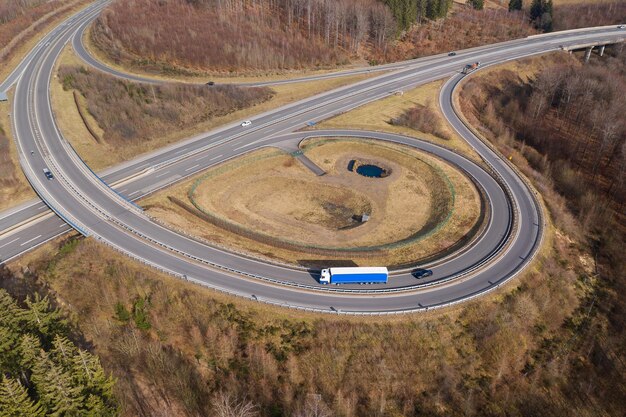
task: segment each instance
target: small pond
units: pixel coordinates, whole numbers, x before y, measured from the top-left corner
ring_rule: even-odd
[[[359,165],[356,170],[357,173],[363,176],[369,177],[380,178],[386,176],[386,170],[378,166],[374,165]]]

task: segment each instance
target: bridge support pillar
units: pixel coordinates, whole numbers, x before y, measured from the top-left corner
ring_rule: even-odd
[[[602,57],[604,53],[605,49],[605,46],[607,45],[602,45],[600,48],[599,52],[599,56]]]
[[[592,50],[593,50],[593,45],[592,47],[588,47],[586,50],[584,58],[585,62],[588,62],[590,58]]]

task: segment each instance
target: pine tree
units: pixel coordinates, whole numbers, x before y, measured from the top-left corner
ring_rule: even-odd
[[[31,379],[34,385],[42,405],[50,416],[71,416],[79,414],[85,399],[81,392],[81,387],[74,385],[70,373],[66,372],[52,361],[48,353],[42,351],[33,366]]]
[[[63,370],[68,372],[72,371],[74,358],[77,354],[78,350],[74,344],[70,340],[63,336],[56,335],[52,343],[53,347],[50,351],[51,357],[55,362],[57,364],[61,366]]]
[[[20,365],[23,370],[32,370],[37,362],[40,355],[42,351],[41,343],[37,337],[31,334],[26,334],[21,337],[19,348],[20,358]]]
[[[440,4],[439,0],[428,0],[426,11],[426,14],[427,18],[434,20],[440,16]]]
[[[509,5],[508,7],[509,11],[520,10],[522,10],[522,0],[509,0]]]
[[[25,387],[20,384],[19,381],[2,376],[0,383],[0,417],[43,417],[45,413],[43,411],[40,404],[31,400]]]
[[[29,297],[26,301],[28,308],[26,318],[31,328],[36,331],[42,336],[44,345],[47,345],[53,338],[56,333],[64,335],[67,334],[67,323],[62,317],[59,311],[51,308],[48,297],[42,298],[36,293],[33,301]]]
[[[482,10],[484,6],[484,0],[467,0],[467,3],[471,5],[472,7],[473,8],[477,10]]]
[[[542,0],[533,0],[531,5],[530,12],[530,17],[531,21],[534,21],[541,17],[543,13],[543,4]]]
[[[25,319],[25,311],[17,305],[16,301],[3,289],[0,289],[0,325],[15,329],[21,328],[20,323]]]
[[[17,348],[20,340],[18,332],[11,328],[0,325],[0,372],[4,372],[6,374],[10,374],[15,375],[19,370],[19,351]]]
[[[113,398],[113,387],[115,383],[114,379],[107,376],[100,362],[98,357],[82,350],[78,350],[76,355],[73,358],[73,368],[75,377],[78,383],[86,387],[92,393],[104,397],[105,401]]]

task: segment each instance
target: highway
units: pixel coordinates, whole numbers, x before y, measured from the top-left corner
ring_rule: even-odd
[[[72,41],[75,47],[85,25],[95,17],[102,2],[83,12],[55,30],[42,46],[35,49],[24,61],[16,87],[12,117],[23,169],[38,194],[58,216],[45,215],[35,224],[18,225],[46,208],[34,202],[0,216],[3,231],[15,226],[17,231],[0,235],[0,256],[6,260],[69,229],[67,224],[133,258],[176,276],[233,294],[269,303],[319,311],[370,314],[416,311],[465,300],[490,290],[514,276],[530,262],[541,242],[543,222],[541,209],[532,193],[511,167],[476,137],[456,116],[451,101],[454,88],[462,77],[458,72],[465,63],[475,61],[491,64],[556,50],[560,45],[601,40],[608,43],[624,39],[624,32],[613,28],[598,28],[536,37],[459,52],[456,57],[441,56],[402,64],[377,77],[291,104],[255,117],[252,126],[245,129],[233,124],[174,145],[107,171],[98,178],[80,159],[58,131],[51,111],[48,88],[56,59],[65,44]],[[489,224],[477,241],[454,256],[434,266],[431,281],[440,284],[424,287],[427,282],[418,282],[407,273],[394,275],[389,286],[321,287],[316,283],[314,272],[267,263],[221,250],[158,225],[130,201],[222,161],[262,146],[293,144],[312,132],[296,132],[308,122],[318,121],[386,96],[398,90],[406,90],[429,81],[452,76],[441,93],[443,113],[452,125],[476,150],[491,169],[491,173],[449,150],[415,139],[374,132],[328,131],[315,133],[326,136],[354,136],[402,142],[443,158],[463,169],[484,188],[491,206]],[[48,168],[56,175],[54,180],[45,180],[42,168]],[[115,184],[115,192],[106,184]]]

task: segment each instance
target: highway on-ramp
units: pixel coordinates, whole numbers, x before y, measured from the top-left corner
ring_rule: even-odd
[[[29,180],[42,199],[67,223],[82,233],[93,237],[129,256],[179,277],[230,293],[270,303],[315,310],[365,313],[405,312],[437,307],[468,299],[496,287],[516,274],[533,258],[541,239],[543,223],[541,209],[531,191],[510,166],[485,144],[476,138],[455,115],[450,100],[462,63],[472,59],[488,64],[556,50],[562,44],[601,40],[609,43],[621,40],[624,33],[614,28],[598,28],[524,39],[512,44],[490,46],[459,53],[462,57],[441,57],[412,62],[377,77],[285,106],[255,117],[250,128],[231,125],[170,147],[109,171],[101,180],[79,158],[57,128],[50,105],[49,86],[56,59],[64,46],[99,12],[95,8],[77,16],[60,28],[26,60],[15,90],[13,121],[22,165]],[[448,280],[444,284],[409,290],[416,282],[408,273],[392,276],[392,284],[383,288],[372,286],[365,290],[349,287],[320,287],[308,271],[264,262],[219,249],[161,226],[145,215],[131,200],[217,162],[260,147],[298,140],[311,133],[296,133],[307,122],[320,120],[419,84],[455,75],[442,91],[442,110],[453,126],[476,150],[490,168],[490,172],[446,149],[412,139],[382,133],[329,131],[316,133],[325,136],[340,135],[399,141],[437,155],[457,165],[482,185],[492,206],[489,225],[472,246],[434,267],[433,280]],[[0,218],[1,223],[16,225],[20,233],[38,233],[29,240],[10,241],[17,233],[0,237],[0,251],[31,245],[66,230],[57,218],[41,218],[38,229],[24,224],[22,231],[17,220],[27,221],[24,211],[42,209],[34,203]],[[55,180],[46,180],[43,168],[51,169]],[[122,181],[115,192],[106,184]]]

